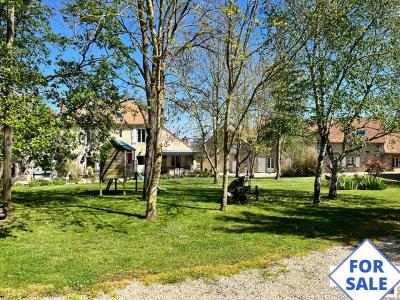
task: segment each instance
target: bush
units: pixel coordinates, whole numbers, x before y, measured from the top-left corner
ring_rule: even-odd
[[[68,161],[67,167],[68,175],[69,179],[73,180],[80,177],[82,174],[82,170],[78,164],[74,161],[70,161],[69,163]]]
[[[282,170],[281,175],[285,177],[306,177],[315,176],[315,172],[317,160],[316,153],[311,151],[308,151],[303,158],[298,159],[293,162],[290,166],[286,166],[282,168]]]
[[[352,177],[342,176],[338,178],[338,189],[341,190],[381,190],[386,189],[386,185],[383,179],[379,177],[371,176],[358,176],[356,175]]]
[[[59,178],[60,179],[50,180],[46,179],[42,179],[35,181],[30,182],[27,186],[31,187],[40,186],[57,185],[62,185],[66,184],[66,183],[65,179]]]
[[[366,169],[367,173],[376,177],[380,175],[386,168],[387,170],[387,166],[384,160],[373,159],[365,162]]]
[[[160,177],[162,179],[181,178],[198,177],[212,177],[213,175],[211,171],[203,171],[195,170],[191,172],[189,171],[179,174],[174,175],[169,173],[161,174]]]

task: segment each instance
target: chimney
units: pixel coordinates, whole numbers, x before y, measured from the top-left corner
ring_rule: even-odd
[[[190,144],[189,140],[186,136],[182,138],[183,143],[184,143],[189,146],[190,146]]]

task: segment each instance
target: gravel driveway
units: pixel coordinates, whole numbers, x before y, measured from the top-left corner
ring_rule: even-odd
[[[277,265],[272,268],[264,270],[247,270],[231,277],[218,277],[215,281],[191,280],[176,284],[154,284],[145,286],[135,280],[125,288],[117,292],[113,299],[227,299],[266,299],[270,300],[293,299],[327,299],[331,300],[338,299],[347,299],[339,289],[329,287],[328,275],[330,266],[337,265],[351,252],[352,247],[335,247],[323,252],[314,252],[306,256],[281,260]],[[399,266],[400,264],[400,243],[392,238],[383,238],[378,246]],[[97,299],[105,300],[110,298],[106,296],[102,296]],[[396,298],[400,300],[400,295]]]

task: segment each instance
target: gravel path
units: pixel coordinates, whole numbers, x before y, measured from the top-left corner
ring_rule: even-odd
[[[135,280],[125,288],[117,292],[113,299],[229,299],[266,299],[270,300],[293,299],[327,299],[331,300],[338,299],[347,299],[339,289],[329,287],[327,276],[330,266],[337,265],[351,252],[352,247],[335,247],[323,252],[314,252],[306,256],[281,260],[276,266],[265,270],[247,270],[231,277],[218,277],[215,281],[191,280],[176,284],[154,284],[145,286]],[[383,238],[380,243],[380,247],[396,264],[400,266],[400,243],[392,238]],[[102,295],[99,300],[111,299]],[[400,294],[396,299],[400,300]]]

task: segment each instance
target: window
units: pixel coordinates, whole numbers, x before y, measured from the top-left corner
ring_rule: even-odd
[[[267,169],[274,169],[275,167],[275,161],[273,157],[268,157],[267,160]]]
[[[356,134],[361,137],[365,137],[366,135],[366,130],[357,130]]]
[[[181,157],[179,156],[171,156],[171,166],[173,167],[180,168],[181,166]]]
[[[395,168],[400,168],[400,157],[394,157],[396,158],[392,158],[392,167]]]
[[[133,154],[130,152],[128,152],[127,155],[127,164],[131,165],[132,163],[133,158]]]
[[[348,157],[346,161],[346,165],[349,166],[355,167],[354,166],[356,165],[356,161],[355,157]]]
[[[144,156],[137,156],[138,165],[144,165]]]
[[[145,143],[146,141],[146,129],[142,128],[137,130],[138,138],[138,142],[141,143]]]

